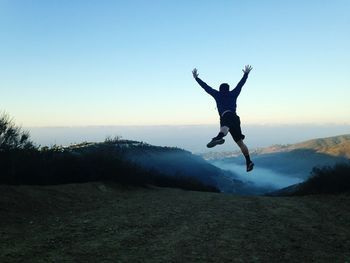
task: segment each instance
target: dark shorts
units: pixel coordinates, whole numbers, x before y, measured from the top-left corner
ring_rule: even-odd
[[[242,133],[241,128],[241,124],[239,116],[232,112],[227,112],[221,117],[220,118],[220,125],[229,127],[229,131],[235,142],[237,142],[241,140],[245,137]]]

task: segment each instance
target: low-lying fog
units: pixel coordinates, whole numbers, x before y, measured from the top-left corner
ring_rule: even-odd
[[[295,177],[290,176],[292,175],[287,175],[270,170],[271,169],[262,168],[255,166],[253,171],[247,173],[245,165],[241,165],[233,163],[227,163],[220,161],[213,161],[211,163],[221,169],[231,171],[238,176],[238,179],[244,182],[248,182],[252,183],[258,187],[267,187],[272,188],[277,190],[278,189],[286,187],[303,181],[302,179]]]

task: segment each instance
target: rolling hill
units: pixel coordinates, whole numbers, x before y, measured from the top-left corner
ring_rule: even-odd
[[[258,155],[276,153],[289,152],[295,150],[303,150],[307,149],[319,153],[330,155],[337,157],[341,157],[350,158],[350,133],[345,135],[341,135],[323,138],[319,138],[306,141],[294,144],[280,144],[272,145],[268,147],[254,149],[250,152],[254,155]],[[223,152],[210,152],[202,154],[203,157],[208,160],[215,159],[220,159],[232,157],[235,157],[241,154],[239,151],[225,151]]]
[[[316,152],[333,156],[337,157],[341,157],[350,158],[350,134],[342,135],[324,138],[319,138],[310,140],[295,144],[287,145],[275,145],[257,150],[253,153],[260,154],[276,153],[285,152],[289,152],[295,150],[302,150],[306,149],[311,150]]]
[[[270,189],[258,188],[255,185],[244,182],[238,179],[234,172],[226,171],[219,168],[211,164],[199,156],[182,149],[174,147],[164,147],[152,145],[142,142],[127,140],[115,140],[115,141],[104,143],[85,143],[71,146],[67,149],[75,154],[81,154],[92,153],[103,150],[104,146],[113,147],[113,151],[110,151],[110,154],[115,154],[121,158],[138,165],[151,172],[164,174],[164,175],[176,177],[194,178],[207,185],[213,186],[224,192],[240,194],[262,194]]]
[[[291,146],[289,150],[300,149],[311,149],[318,153],[320,153],[338,157],[345,157],[349,159],[350,159],[350,134],[346,134],[348,135],[343,135],[325,138],[321,138],[307,141],[297,144]]]

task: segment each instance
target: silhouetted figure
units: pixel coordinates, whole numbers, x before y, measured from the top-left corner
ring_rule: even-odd
[[[215,99],[220,117],[220,130],[219,134],[210,141],[207,145],[208,149],[219,144],[222,144],[226,141],[223,139],[229,131],[236,143],[237,143],[246,159],[247,172],[253,170],[254,164],[250,159],[249,150],[242,140],[246,137],[242,133],[240,123],[240,119],[236,112],[236,102],[242,88],[246,81],[249,74],[252,69],[251,65],[246,65],[244,69],[242,70],[244,73],[243,77],[234,89],[230,91],[228,83],[222,83],[219,88],[219,91],[212,88],[204,82],[198,77],[198,73],[196,67],[192,72],[193,76],[200,86],[209,94]]]

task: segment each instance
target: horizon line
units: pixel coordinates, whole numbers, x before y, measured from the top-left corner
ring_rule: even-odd
[[[187,127],[194,126],[217,126],[219,123],[211,123],[209,124],[119,124],[97,125],[59,125],[51,126],[47,125],[37,126],[21,126],[24,128],[80,128],[98,128],[117,127],[121,127],[125,128],[132,127],[184,127],[189,126]],[[334,126],[350,126],[350,123],[333,123],[328,122],[324,123],[250,123],[242,125],[244,126],[327,126],[325,125]]]

